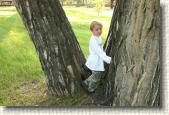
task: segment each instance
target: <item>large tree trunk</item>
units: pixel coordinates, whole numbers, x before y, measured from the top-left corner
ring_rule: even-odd
[[[160,0],[119,0],[112,22],[112,23],[108,37],[111,40],[107,44],[107,52],[114,58],[109,68],[107,78],[106,97],[111,97],[112,93],[114,95],[112,99],[112,104],[115,106],[149,106],[158,105],[160,101],[159,96],[159,85],[160,71],[159,44],[160,20],[159,16],[160,10]]]
[[[159,106],[160,102],[160,95],[159,97],[160,89],[159,85],[160,75],[159,40],[159,32],[160,24],[159,16],[160,4],[159,0],[118,0],[115,9],[107,39],[104,47],[108,55],[112,56],[112,61],[110,65],[106,70],[104,74],[105,79],[103,87],[100,88],[90,101],[89,103],[92,102],[95,104],[100,104],[112,106]]]
[[[15,4],[18,11],[26,27],[38,53],[41,64],[46,77],[48,89],[50,94],[55,95],[62,96],[66,96],[74,94],[75,92],[80,90],[79,80],[81,80],[79,75],[83,72],[82,67],[85,61],[85,58],[82,52],[78,42],[74,34],[66,16],[59,2],[59,0],[15,0]]]

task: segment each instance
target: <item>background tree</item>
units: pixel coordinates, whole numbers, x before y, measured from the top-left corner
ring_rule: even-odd
[[[103,0],[96,0],[94,1],[95,5],[95,9],[98,14],[98,17],[104,5],[105,1]]]
[[[60,0],[62,7],[63,5],[66,0]]]
[[[111,8],[113,8],[115,4],[115,2],[118,0],[111,0],[110,4],[111,2]]]

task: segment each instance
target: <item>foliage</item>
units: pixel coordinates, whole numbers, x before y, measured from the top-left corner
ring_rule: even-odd
[[[95,9],[98,14],[98,17],[103,8],[105,1],[103,0],[95,0]]]

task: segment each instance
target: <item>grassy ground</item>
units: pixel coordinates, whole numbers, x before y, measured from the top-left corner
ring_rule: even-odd
[[[42,105],[67,104],[72,104],[84,97],[80,95],[77,95],[76,98],[68,98],[70,97],[64,99],[60,98],[49,97],[46,95],[46,91],[44,75],[42,71],[41,66],[34,47],[22,22],[14,7],[0,7],[0,105]],[[64,9],[72,26],[76,36],[79,42],[86,57],[88,56],[88,44],[91,33],[89,30],[89,25],[92,20],[98,20],[102,22],[104,26],[102,38],[104,43],[107,34],[111,18],[112,10],[108,9],[104,9],[100,16],[97,16],[97,13],[92,8],[78,7],[79,8],[73,7],[64,7]]]

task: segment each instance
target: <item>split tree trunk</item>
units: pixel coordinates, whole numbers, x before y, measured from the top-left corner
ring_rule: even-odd
[[[78,42],[74,34],[62,7],[58,0],[15,0],[15,4],[18,11],[22,19],[24,24],[26,27],[38,53],[41,64],[46,77],[48,89],[50,94],[54,95],[63,96],[73,95],[77,90],[77,93],[80,89],[79,81],[80,79],[80,74],[83,72],[82,67],[85,61],[85,58],[82,52]]]
[[[106,69],[102,76],[104,77],[103,85],[99,87],[93,95],[82,102],[81,104],[88,104],[116,106],[154,106],[160,104],[159,92],[160,88],[159,85],[160,74],[159,41],[159,29],[160,25],[159,16],[160,3],[159,0],[117,0],[113,15],[111,24],[107,39],[104,47],[108,55],[112,57],[112,61],[110,66],[106,65]],[[83,70],[82,66],[85,61],[85,59],[69,23],[58,0],[16,0],[16,6],[22,18],[25,25],[26,26],[38,52],[40,60],[48,82],[48,88],[53,94],[62,95],[68,95],[79,89],[79,80],[80,74]]]

